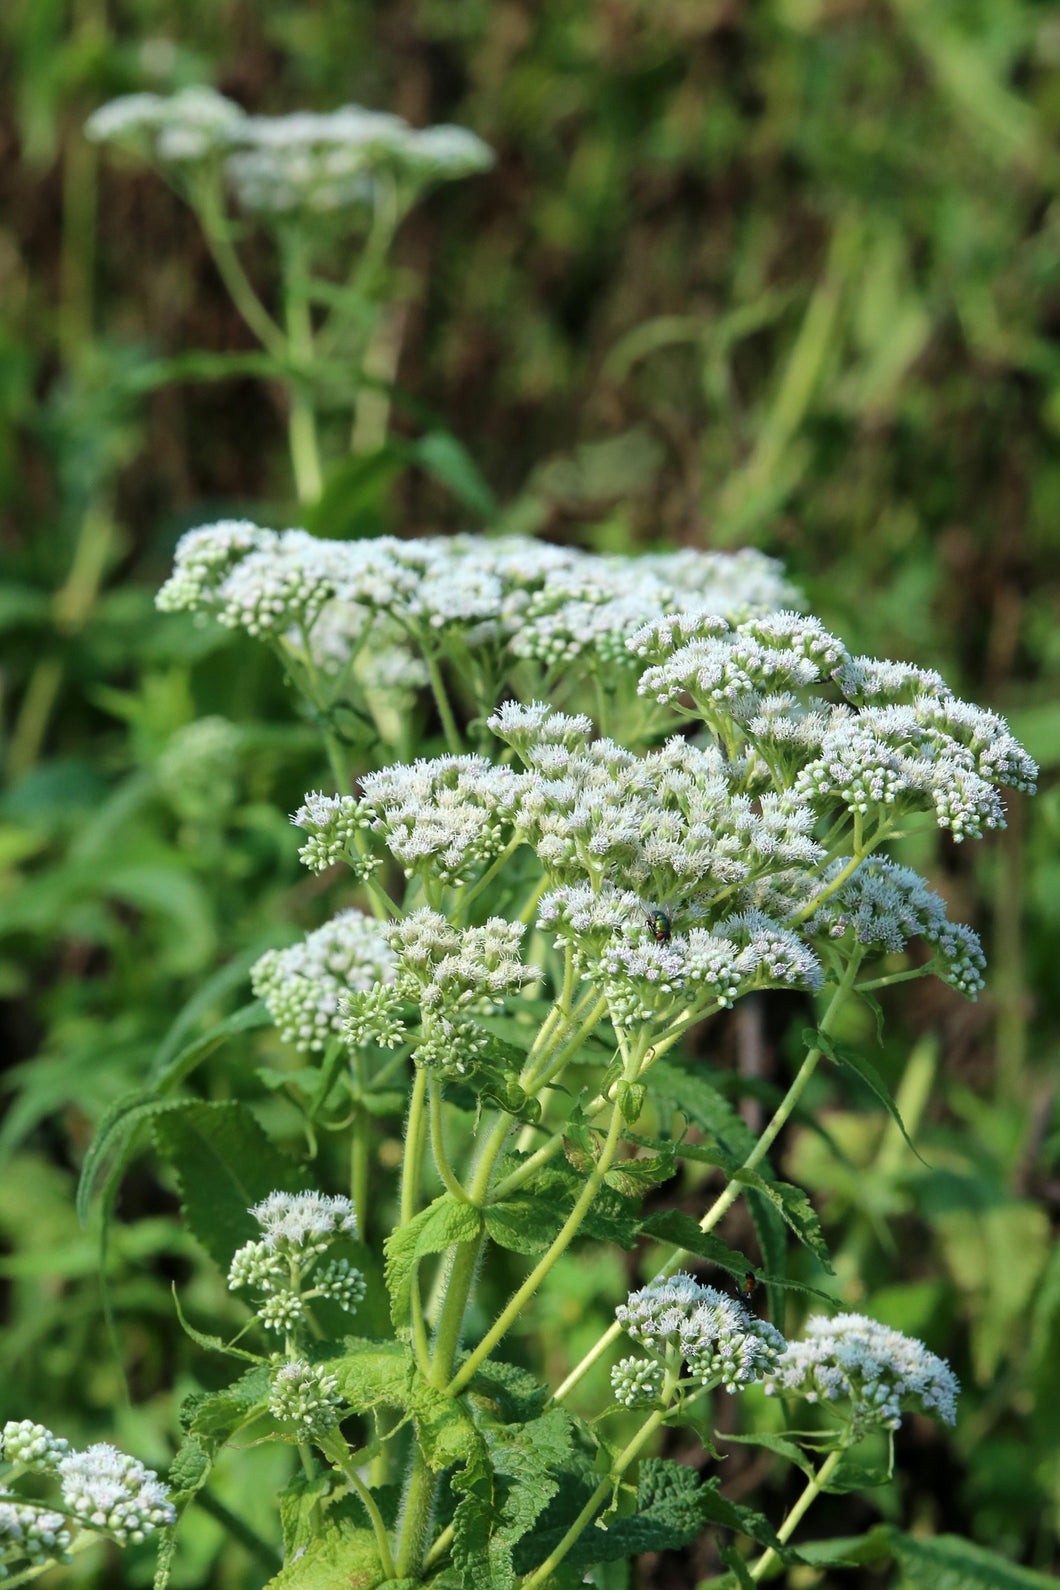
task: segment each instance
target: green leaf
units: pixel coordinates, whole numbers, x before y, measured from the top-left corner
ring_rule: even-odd
[[[865,1084],[881,1103],[897,1125],[906,1143],[923,1165],[927,1164],[909,1137],[897,1105],[887,1085],[877,1069],[872,1063],[855,1051],[837,1044],[826,1034],[807,1029],[802,1036],[809,1047],[817,1046],[836,1065],[849,1071]]]
[[[226,1271],[237,1248],[261,1234],[248,1209],[274,1190],[307,1190],[306,1173],[274,1147],[248,1108],[240,1103],[194,1103],[155,1121],[155,1135],[160,1151],[175,1166],[184,1214],[190,1229],[211,1257]]]
[[[189,1437],[197,1439],[212,1459],[220,1448],[241,1428],[265,1410],[269,1392],[269,1375],[267,1365],[252,1368],[222,1391],[193,1396],[186,1399],[181,1409],[181,1422]]]
[[[668,1242],[710,1262],[741,1280],[750,1271],[756,1273],[751,1263],[744,1254],[727,1246],[722,1240],[710,1232],[703,1232],[695,1218],[680,1211],[672,1209],[653,1213],[641,1221],[641,1233],[656,1240]]]
[[[802,1544],[799,1549],[800,1557],[807,1563],[824,1566],[849,1566],[872,1565],[891,1560],[891,1527],[880,1523],[861,1536],[836,1538]]]
[[[182,1309],[176,1283],[172,1284],[173,1299],[179,1322],[187,1335],[200,1346],[209,1351],[216,1351],[256,1363],[263,1362],[262,1355],[246,1351],[228,1343],[216,1335],[200,1332],[187,1321]]]
[[[756,1582],[752,1577],[745,1561],[736,1548],[730,1545],[719,1548],[719,1555],[722,1562],[728,1567],[740,1590],[756,1590]]]
[[[956,1536],[947,1535],[917,1539],[892,1528],[890,1536],[892,1554],[909,1584],[919,1590],[1045,1590],[1056,1587],[1056,1579],[1016,1565],[986,1549]]]
[[[277,1575],[268,1581],[268,1590],[350,1590],[356,1586],[371,1587],[381,1584],[384,1578],[373,1531],[363,1526],[364,1510],[356,1497],[346,1497],[327,1510],[318,1532],[314,1533]]]
[[[548,1247],[559,1230],[562,1220],[553,1203],[533,1193],[518,1190],[508,1198],[487,1207],[484,1212],[486,1229],[492,1240],[506,1249],[527,1255],[539,1254]]]
[[[391,1315],[396,1328],[406,1327],[410,1321],[412,1276],[421,1257],[444,1250],[454,1244],[474,1241],[480,1236],[483,1223],[481,1211],[473,1205],[459,1201],[446,1192],[404,1225],[397,1228],[385,1241],[385,1277],[391,1300]]]
[[[171,1490],[178,1496],[193,1493],[205,1484],[213,1465],[212,1455],[199,1436],[185,1436],[168,1471],[166,1478]]]
[[[653,1063],[646,1075],[646,1084],[650,1095],[659,1103],[680,1111],[696,1126],[708,1133],[727,1151],[744,1159],[756,1143],[755,1135],[726,1098],[703,1075],[702,1068],[692,1072],[667,1059],[660,1059]]]
[[[890,1482],[894,1476],[894,1454],[893,1433],[888,1432],[888,1461],[885,1466],[864,1464],[854,1461],[850,1453],[845,1453],[822,1489],[832,1493],[839,1494],[879,1487]]]
[[[756,1171],[740,1167],[733,1172],[733,1180],[758,1192],[774,1206],[785,1222],[803,1244],[813,1253],[827,1273],[833,1273],[829,1251],[822,1235],[817,1215],[804,1191],[788,1183],[767,1180]]]
[[[768,1433],[743,1435],[715,1432],[717,1439],[721,1441],[762,1447],[796,1466],[809,1479],[813,1480],[816,1472],[812,1462],[799,1446],[782,1436]]]
[[[483,1441],[477,1440],[464,1466],[452,1476],[450,1482],[453,1492],[460,1498],[453,1514],[453,1528],[452,1561],[458,1573],[463,1590],[477,1590],[487,1585],[496,1590],[490,1570],[489,1552],[494,1506],[493,1472]]]
[[[347,1336],[343,1342],[343,1353],[327,1360],[327,1372],[335,1376],[344,1401],[353,1411],[366,1412],[379,1405],[407,1408],[415,1373],[415,1361],[409,1349],[399,1341],[391,1339],[380,1340]]]
[[[675,1158],[672,1148],[650,1157],[627,1160],[615,1164],[605,1174],[605,1183],[625,1197],[639,1199],[655,1187],[672,1178],[676,1171]]]
[[[605,1528],[590,1524],[569,1553],[570,1565],[585,1568],[597,1562],[618,1560],[651,1551],[680,1549],[696,1540],[706,1525],[713,1524],[747,1533],[754,1528],[753,1538],[769,1537],[764,1543],[780,1545],[767,1522],[759,1515],[727,1501],[718,1494],[719,1479],[704,1480],[694,1469],[671,1460],[649,1459],[641,1465],[634,1514],[609,1520]],[[535,1537],[535,1545],[551,1550],[556,1541]],[[782,1545],[780,1553],[790,1555]]]
[[[315,1532],[319,1510],[325,1509],[343,1480],[334,1470],[326,1470],[309,1477],[302,1473],[295,1474],[278,1496],[283,1541],[284,1557],[290,1559],[307,1544]]]
[[[488,1542],[489,1582],[492,1590],[513,1590],[516,1580],[513,1550],[532,1529],[540,1515],[559,1490],[565,1468],[571,1456],[574,1421],[563,1408],[555,1408],[535,1420],[510,1428],[485,1428],[486,1443],[501,1500]]]
[[[456,437],[447,431],[435,430],[418,440],[410,450],[415,461],[430,475],[448,488],[461,504],[485,519],[492,517],[497,511],[497,503],[492,491],[468,451]]]

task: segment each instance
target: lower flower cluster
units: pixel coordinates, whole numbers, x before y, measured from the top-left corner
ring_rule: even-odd
[[[123,1545],[142,1541],[158,1529],[174,1522],[176,1515],[165,1485],[152,1470],[106,1443],[97,1443],[80,1452],[41,1425],[26,1420],[7,1422],[0,1433],[0,1450],[9,1469],[0,1492],[0,1579],[23,1567],[40,1568],[52,1561],[66,1561],[74,1539],[81,1530],[96,1531]],[[17,1494],[10,1486],[23,1472],[52,1475],[59,1483],[59,1497],[55,1506]]]

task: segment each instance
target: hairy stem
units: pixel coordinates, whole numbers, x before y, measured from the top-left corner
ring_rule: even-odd
[[[549,1272],[568,1247],[601,1187],[617,1151],[623,1124],[622,1112],[616,1104],[613,1108],[607,1135],[599,1156],[574,1207],[550,1247],[509,1301],[494,1324],[460,1368],[447,1388],[452,1396],[462,1391],[479,1367],[506,1333]]]
[[[814,1477],[809,1482],[777,1531],[777,1536],[782,1543],[786,1543],[808,1509],[819,1494],[838,1464],[843,1454],[843,1449],[838,1449],[830,1454]],[[750,1575],[753,1580],[759,1580],[779,1559],[773,1548],[768,1548],[750,1569]]]
[[[615,1460],[607,1476],[602,1479],[588,1501],[556,1547],[539,1567],[521,1581],[521,1590],[532,1590],[548,1578],[563,1560],[589,1525],[615,1485],[646,1443],[666,1418],[668,1410],[664,1407],[652,1413]]]
[[[765,1157],[777,1136],[792,1113],[811,1078],[823,1052],[816,1046],[809,1050],[795,1078],[762,1135],[741,1166],[744,1171],[756,1169]],[[621,1333],[622,1328],[616,1320],[603,1334],[570,1373],[552,1396],[550,1405],[563,1401]],[[828,1034],[851,990],[861,958],[855,957],[848,965],[819,1024],[819,1031]],[[740,1196],[742,1185],[734,1177],[699,1222],[702,1231],[709,1232]],[[672,1276],[691,1256],[684,1249],[677,1249],[657,1275],[656,1279]]]

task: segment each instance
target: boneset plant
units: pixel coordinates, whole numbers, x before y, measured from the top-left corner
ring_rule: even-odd
[[[196,1042],[127,1114],[154,1118],[157,1145],[174,1166],[188,1222],[253,1313],[231,1340],[186,1327],[205,1348],[248,1365],[226,1390],[190,1399],[170,1484],[177,1514],[192,1505],[223,1448],[269,1439],[293,1447],[291,1479],[280,1498],[284,1586],[573,1587],[602,1566],[720,1529],[728,1583],[749,1585],[801,1559],[789,1539],[818,1494],[887,1477],[854,1462],[859,1449],[878,1459],[908,1411],[953,1423],[958,1389],[952,1370],[921,1343],[858,1313],[816,1311],[789,1340],[783,1296],[792,1285],[784,1244],[793,1236],[828,1273],[826,1243],[805,1192],[776,1178],[768,1154],[823,1060],[854,1072],[898,1115],[873,1064],[834,1038],[843,1007],[902,981],[934,974],[973,999],[984,982],[982,948],[919,875],[888,858],[887,844],[916,825],[935,824],[962,840],[1003,824],[1002,787],[1033,790],[1036,768],[996,715],[957,699],[935,672],[855,655],[797,606],[777,564],[754,553],[669,553],[614,559],[510,537],[334,542],[229,521],[185,535],[158,605],[242,629],[275,649],[324,737],[335,789],[310,792],[293,818],[310,871],[348,880],[338,913],[299,944],[267,952],[253,970],[254,1003],[221,1033],[272,1022],[288,1049],[289,1069],[261,1073],[287,1111],[281,1153],[246,1106],[172,1095],[210,1039]],[[571,1243],[638,1245],[667,1256],[557,1385],[506,1357],[509,1335]],[[755,990],[799,990],[818,1012],[802,1061],[763,1131],[753,1133],[685,1043],[713,1016]],[[751,1435],[805,1472],[806,1488],[783,1521],[723,1498],[710,1409],[721,1394],[739,1398]],[[2,1515],[8,1558],[26,1577],[70,1544],[44,1505],[31,1531],[21,1499]],[[659,1431],[686,1425],[707,1453],[706,1473],[651,1454]],[[748,1202],[762,1263],[727,1245],[715,1228],[738,1199]],[[586,1418],[569,1403],[599,1360],[610,1366],[612,1394]],[[698,1171],[698,1219],[660,1191],[688,1165]],[[400,1164],[383,1151],[381,1122],[404,1114]],[[343,1193],[322,1186],[335,1144],[346,1144]],[[848,1541],[815,1546],[814,1562],[860,1560]],[[413,761],[432,711],[446,748]],[[166,1535],[158,1583],[165,1584],[176,1525],[152,1492]],[[89,1183],[115,1137],[120,1109],[85,1164]],[[904,1558],[900,1531],[873,1535],[872,1552]],[[743,1293],[748,1277],[765,1281],[772,1321]],[[515,1283],[492,1316],[483,1306],[515,1268]],[[4,1452],[17,1467],[27,1446],[17,1427]]]
[[[192,208],[233,303],[263,351],[255,361],[238,356],[193,356],[173,373],[222,375],[238,370],[271,376],[287,385],[289,446],[298,499],[310,503],[320,497],[325,478],[317,420],[320,409],[352,411],[350,443],[360,453],[385,440],[390,391],[401,345],[403,288],[388,257],[400,222],[437,185],[490,169],[494,153],[473,131],[446,124],[415,130],[397,115],[349,104],[329,113],[300,111],[278,116],[248,115],[233,101],[203,85],[165,96],[145,92],[123,96],[100,107],[85,124],[88,138],[115,146],[151,165]],[[279,277],[278,303],[271,309],[252,279],[240,248],[251,222],[265,231]]]

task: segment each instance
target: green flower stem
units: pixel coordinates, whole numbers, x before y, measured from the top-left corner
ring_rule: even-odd
[[[495,859],[479,880],[466,893],[462,893],[457,905],[457,916],[460,921],[466,920],[466,914],[469,906],[493,880],[517,848],[524,843],[524,837],[520,832]]]
[[[431,687],[442,724],[447,745],[450,752],[455,755],[463,755],[463,746],[446,690],[443,677],[434,651],[422,636],[418,636],[421,652],[428,670]]]
[[[366,1240],[369,1174],[371,1147],[371,1119],[361,1100],[366,1089],[365,1060],[363,1050],[355,1050],[352,1063],[355,1086],[359,1097],[354,1107],[350,1146],[351,1159],[350,1174],[350,1194],[357,1223],[357,1233],[362,1240]]]
[[[219,206],[215,192],[208,186],[200,186],[192,192],[191,201],[198,215],[209,250],[228,293],[248,327],[272,356],[286,364],[291,360],[288,342],[282,330],[266,309],[247,276],[231,240],[227,221]]]
[[[405,1224],[413,1218],[416,1212],[416,1195],[420,1183],[424,1148],[424,1105],[428,1082],[426,1070],[420,1066],[416,1071],[408,1113],[400,1201],[400,1223]],[[429,1353],[421,1303],[418,1275],[414,1269],[411,1281],[411,1311],[413,1344],[418,1364],[425,1374],[429,1369]]]
[[[917,968],[859,983],[854,985],[854,993],[866,992],[900,983],[920,979],[936,973],[936,967],[934,959]]]
[[[437,1171],[447,1191],[460,1202],[469,1202],[467,1193],[452,1171],[445,1147],[442,1113],[442,1091],[440,1082],[431,1076],[428,1086],[429,1095],[430,1137],[432,1154]]]
[[[520,1590],[532,1590],[548,1578],[563,1560],[592,1521],[601,1505],[646,1443],[667,1417],[668,1409],[664,1407],[652,1413],[615,1460],[608,1475],[603,1478],[584,1507],[553,1551],[538,1568],[522,1580]]]
[[[310,307],[301,288],[302,275],[300,262],[296,262],[295,279],[288,283],[285,309],[290,351],[298,367],[297,377],[291,382],[288,427],[289,445],[299,503],[316,503],[323,491],[323,477],[317,432],[315,408],[308,382],[308,375],[314,364],[314,343]]]
[[[811,1078],[822,1055],[821,1048],[810,1049],[784,1097],[762,1135],[741,1166],[742,1171],[754,1170],[762,1161],[792,1113]],[[616,1320],[602,1335],[556,1390],[550,1400],[550,1406],[563,1401],[621,1333],[622,1328]],[[860,960],[859,956],[852,958],[819,1024],[819,1030],[826,1034],[830,1032],[853,986]],[[741,1195],[742,1183],[733,1178],[699,1222],[702,1231],[709,1232]],[[669,1278],[692,1256],[685,1250],[678,1248],[653,1279]]]
[[[453,1395],[459,1394],[472,1378],[483,1361],[487,1358],[521,1312],[542,1281],[569,1246],[598,1192],[615,1157],[624,1123],[622,1113],[617,1104],[613,1107],[607,1135],[599,1156],[574,1207],[550,1247],[509,1301],[494,1324],[463,1364],[446,1389]]]
[[[831,1452],[813,1479],[809,1482],[777,1531],[777,1536],[782,1543],[786,1543],[813,1502],[820,1493],[843,1456],[843,1448]],[[768,1548],[750,1569],[750,1575],[753,1580],[760,1580],[779,1559],[773,1548]]]
[[[340,1431],[336,1429],[320,1442],[321,1450],[331,1463],[341,1472],[364,1506],[372,1526],[384,1574],[388,1578],[395,1578],[396,1571],[385,1523],[373,1496],[349,1462],[349,1448]]]

